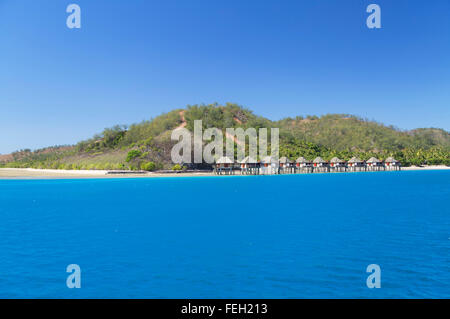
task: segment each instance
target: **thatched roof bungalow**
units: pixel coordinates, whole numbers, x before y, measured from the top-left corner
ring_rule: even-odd
[[[279,172],[282,173],[293,173],[295,168],[294,164],[293,166],[293,161],[292,161],[288,158],[284,156],[285,157],[281,157],[279,161]]]
[[[355,166],[361,166],[365,163],[359,158],[354,156],[355,157],[353,157],[347,162],[350,167]]]
[[[258,161],[252,157],[251,156],[247,156],[240,162],[241,166],[241,168],[244,168],[249,166],[253,166],[258,164]]]
[[[279,162],[277,158],[273,156],[266,156],[262,159],[261,163],[265,165],[263,166],[268,166],[272,164],[278,164]]]
[[[330,166],[334,167],[337,166],[343,166],[345,163],[345,161],[340,159],[337,157],[333,157],[330,161]]]
[[[382,162],[378,159],[374,157],[371,157],[370,159],[365,162],[370,166],[375,166],[379,164],[380,163]]]
[[[316,157],[313,162],[313,172],[328,172],[329,170],[329,164],[324,159],[320,157]]]
[[[312,164],[311,161],[308,160],[303,157],[298,157],[300,158],[297,158],[296,162],[296,166],[299,167],[303,167],[310,166]]]
[[[246,174],[244,175],[250,174],[254,175],[258,174],[259,170],[259,164],[257,160],[250,156],[246,156],[240,163],[241,167],[241,174]]]
[[[226,156],[223,156],[216,160],[216,167],[219,168],[228,168],[233,166],[234,161],[235,160],[231,158]]]
[[[390,163],[392,164],[397,163],[401,163],[392,157],[388,157],[385,161],[385,163]]]
[[[348,168],[348,170],[353,171],[361,171],[365,170],[365,163],[359,158],[355,156],[354,156],[347,162]]]
[[[313,162],[314,166],[323,166],[327,164],[327,163],[324,159],[320,157],[316,157]]]
[[[223,156],[216,160],[215,171],[216,174],[233,174],[233,165],[234,161],[232,158],[225,156]]]
[[[385,166],[386,164],[387,169],[392,170],[400,170],[401,163],[392,157],[388,157],[385,161]]]
[[[261,162],[261,173],[264,174],[277,174],[279,171],[279,162],[277,158],[273,156],[267,156],[263,158]]]
[[[285,157],[281,157],[279,161],[280,167],[287,167],[291,165],[292,163],[292,162],[289,158]]]
[[[367,163],[367,169],[373,171],[378,171],[384,169],[384,165],[383,162],[376,158],[375,157],[371,157],[366,163]]]

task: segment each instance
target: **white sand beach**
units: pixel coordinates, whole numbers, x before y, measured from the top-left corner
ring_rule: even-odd
[[[183,177],[206,176],[213,176],[213,172],[183,173],[184,172],[176,173],[160,173],[156,172],[140,173],[132,174],[134,173],[119,174],[121,173],[110,174],[105,170],[68,170],[46,169],[18,168],[0,168],[0,179],[19,179],[23,178],[27,179],[40,178],[112,178],[135,177],[147,178],[156,177]],[[402,167],[402,171],[421,170],[449,170],[450,166],[440,165],[432,165],[430,166],[425,166],[419,167],[415,166],[407,167]]]
[[[440,165],[431,165],[427,166],[423,166],[417,167],[419,166],[402,167],[401,170],[449,170],[450,168],[450,166]]]
[[[105,176],[108,171],[94,170],[68,170],[46,169],[20,168],[0,168],[0,178],[28,177],[90,177]]]
[[[0,168],[0,179],[29,178],[109,178],[132,177],[159,177],[204,176],[213,176],[212,172],[210,173],[157,173],[152,172],[144,173],[128,173],[122,174],[118,173],[112,174],[106,174],[110,171],[104,170],[70,170],[48,169],[18,168]]]

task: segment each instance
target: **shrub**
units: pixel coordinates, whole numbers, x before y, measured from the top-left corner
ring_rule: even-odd
[[[156,164],[153,162],[148,162],[143,164],[142,163],[141,167],[143,170],[150,171],[154,171],[156,168]]]
[[[177,171],[182,170],[182,168],[179,164],[175,164],[172,168],[172,170]]]
[[[137,150],[133,150],[129,151],[126,158],[126,162],[129,162],[136,158],[140,157],[142,155],[141,151]]]

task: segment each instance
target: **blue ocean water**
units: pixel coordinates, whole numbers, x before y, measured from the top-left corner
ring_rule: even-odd
[[[5,298],[450,298],[450,171],[407,171],[400,172],[351,173],[272,176],[103,179],[0,180],[0,297]],[[81,289],[69,289],[66,285],[66,266],[77,263],[81,268]],[[368,264],[378,264],[381,268],[381,289],[369,289],[366,285]]]

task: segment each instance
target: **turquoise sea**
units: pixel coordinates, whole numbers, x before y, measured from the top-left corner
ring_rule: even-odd
[[[309,175],[102,179],[8,180],[0,180],[0,297],[5,298],[450,298],[450,171],[404,171],[396,172],[313,174]],[[69,289],[66,285],[66,266],[77,263],[81,269],[81,289]],[[381,288],[368,289],[366,283],[368,264],[378,264],[381,269]]]

